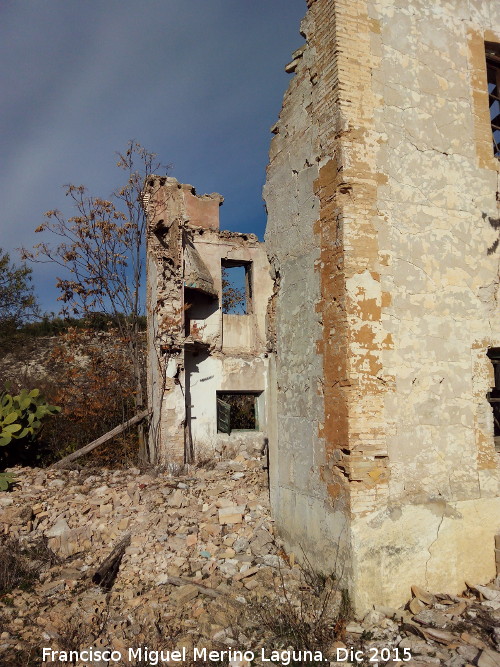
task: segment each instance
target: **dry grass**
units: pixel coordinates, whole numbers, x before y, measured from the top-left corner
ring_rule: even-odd
[[[46,539],[42,538],[28,544],[21,542],[17,539],[9,537],[0,537],[0,596],[4,596],[15,589],[30,590],[42,571],[58,562],[58,557],[48,548]]]
[[[350,611],[350,604],[345,591],[341,590],[336,580],[332,577],[325,577],[314,572],[307,563],[301,569],[300,580],[293,585],[288,580],[283,569],[279,568],[279,584],[271,595],[250,604],[250,611],[258,621],[257,631],[263,635],[262,645],[269,649],[285,649],[292,646],[295,650],[321,651],[323,656],[327,656],[332,643],[344,637],[346,624]]]

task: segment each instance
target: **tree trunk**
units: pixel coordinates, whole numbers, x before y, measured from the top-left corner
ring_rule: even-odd
[[[136,412],[142,412],[144,409],[144,397],[143,393],[141,368],[137,358],[134,359],[134,372],[136,384],[135,408]],[[150,462],[149,459],[146,438],[146,428],[144,422],[140,422],[138,425],[139,461],[144,462]]]
[[[135,412],[140,414],[144,409],[144,396],[142,380],[142,363],[139,340],[140,334],[139,330],[135,330],[130,332],[129,346],[131,357],[136,388],[134,399]],[[146,463],[151,462],[147,446],[147,428],[143,422],[140,422],[137,427],[138,439],[138,455],[139,461]]]

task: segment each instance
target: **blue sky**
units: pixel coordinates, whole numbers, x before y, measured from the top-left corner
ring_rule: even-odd
[[[62,186],[69,182],[86,185],[93,194],[107,197],[121,180],[114,153],[133,138],[158,155],[164,164],[173,164],[170,175],[193,185],[199,193],[219,191],[226,199],[221,211],[221,227],[237,231],[248,231],[263,235],[265,215],[261,194],[271,135],[269,129],[276,121],[289,77],[283,70],[293,51],[303,43],[298,27],[306,9],[305,0],[53,0],[4,0],[0,9],[1,98],[0,102],[2,159],[0,165],[0,245],[18,263],[16,248],[42,240],[32,232],[42,220],[44,211],[67,205]],[[34,282],[43,309],[56,312],[55,267],[34,264]]]

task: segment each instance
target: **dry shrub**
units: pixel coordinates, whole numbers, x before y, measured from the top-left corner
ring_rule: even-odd
[[[41,572],[59,561],[57,557],[48,546],[45,537],[29,543],[24,543],[13,537],[0,536],[0,596],[4,596],[15,589],[29,590],[38,579]]]
[[[59,404],[75,424],[84,424],[88,427],[88,422],[110,425],[118,414],[121,418],[125,419],[130,410],[130,403],[134,393],[133,381],[129,369],[129,361],[125,343],[116,332],[97,332],[73,329],[60,336],[59,344],[52,350],[51,359],[57,383],[54,389],[53,400]]]
[[[22,648],[9,648],[0,652],[0,664],[10,667],[42,667],[48,663],[42,661],[41,655],[42,653],[40,648],[25,643]],[[52,662],[50,667],[62,667],[62,663],[58,662]]]
[[[30,588],[37,579],[37,573],[27,558],[17,551],[18,544],[14,544],[15,540],[4,540],[0,547],[0,594],[2,597],[16,588]]]
[[[72,329],[61,335],[50,356],[50,380],[44,388],[52,403],[61,406],[63,412],[56,418],[47,423],[42,435],[43,442],[49,454],[46,458],[54,460],[74,451],[94,440],[118,425],[134,416],[135,384],[126,341],[118,335],[118,331],[99,332],[83,329]],[[112,465],[125,458],[128,463],[137,457],[137,439],[133,431],[114,440],[86,457],[87,462],[104,465]]]
[[[35,441],[20,441],[8,446],[8,465],[47,465],[91,442],[115,427],[134,416],[135,383],[127,343],[116,330],[100,331],[78,327],[69,329],[58,336],[57,341],[41,347],[42,353],[38,355],[39,368],[36,375],[29,371],[6,374],[13,391],[38,388],[44,393],[50,403],[62,407],[61,413],[45,420],[41,431]],[[100,466],[128,465],[137,463],[138,444],[137,431],[131,430],[112,440],[85,457],[82,462]],[[25,358],[38,358],[34,350],[28,347]]]
[[[301,569],[300,581],[292,582],[286,578],[283,569],[279,568],[279,584],[271,594],[249,605],[249,609],[259,623],[255,630],[263,637],[262,645],[270,649],[285,649],[290,646],[297,650],[321,651],[326,656],[333,642],[343,638],[345,631],[345,627],[350,610],[347,595],[339,586],[334,577],[325,577],[315,572],[307,562]],[[309,664],[303,661],[299,664]]]

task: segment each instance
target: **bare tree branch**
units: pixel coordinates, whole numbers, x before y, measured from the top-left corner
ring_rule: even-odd
[[[57,278],[57,287],[61,293],[59,299],[63,305],[61,311],[63,315],[88,315],[97,311],[111,315],[116,321],[120,334],[127,342],[136,383],[135,412],[143,410],[142,372],[139,339],[140,328],[139,323],[144,307],[142,293],[144,270],[144,243],[146,227],[146,216],[142,203],[142,191],[145,180],[162,167],[156,156],[132,139],[125,151],[117,153],[117,166],[126,173],[126,182],[112,194],[109,200],[90,195],[84,185],[65,185],[66,193],[72,201],[76,214],[67,218],[58,210],[47,211],[43,222],[35,231],[39,233],[50,233],[60,240],[55,246],[45,242],[37,243],[32,250],[21,249],[23,258],[35,262],[51,262],[65,270],[64,274]]]

